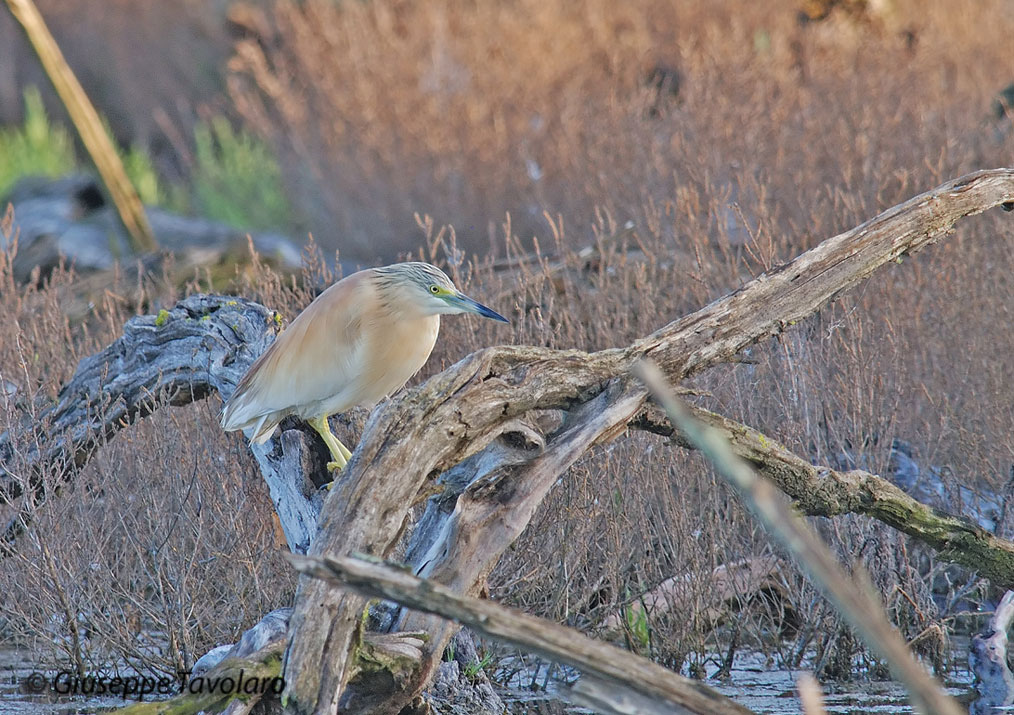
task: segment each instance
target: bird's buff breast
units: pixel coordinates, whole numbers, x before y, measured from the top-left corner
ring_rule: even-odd
[[[386,326],[384,331],[377,332],[364,348],[360,368],[362,378],[354,394],[341,393],[326,401],[326,412],[330,414],[345,411],[356,404],[369,408],[401,387],[422,368],[434,347],[439,329],[439,316],[426,316],[417,319],[400,321]]]

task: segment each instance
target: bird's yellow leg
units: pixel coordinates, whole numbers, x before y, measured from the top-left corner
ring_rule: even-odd
[[[327,463],[327,467],[328,471],[343,470],[351,456],[351,453],[331,431],[327,420],[327,416],[325,415],[311,419],[306,421],[321,437],[327,446],[332,456],[333,461]]]

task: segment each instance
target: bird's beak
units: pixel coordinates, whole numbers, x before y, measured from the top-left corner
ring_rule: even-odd
[[[507,323],[509,321],[497,312],[459,292],[450,298],[450,302],[465,311],[477,314],[487,318]]]

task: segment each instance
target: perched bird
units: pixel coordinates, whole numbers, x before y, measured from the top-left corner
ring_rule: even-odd
[[[261,444],[269,439],[280,421],[290,414],[307,421],[320,435],[333,455],[328,470],[343,469],[352,453],[331,432],[327,417],[359,405],[371,406],[404,385],[426,362],[436,341],[441,314],[473,313],[507,323],[503,316],[459,292],[442,270],[423,262],[409,262],[359,271],[333,284],[304,309],[246,372],[222,412],[221,425],[226,431],[249,430],[250,440]]]

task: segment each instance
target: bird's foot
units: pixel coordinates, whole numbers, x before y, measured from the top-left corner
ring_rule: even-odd
[[[329,473],[340,471],[344,468],[345,464],[337,461],[330,461],[326,463],[326,467]]]

